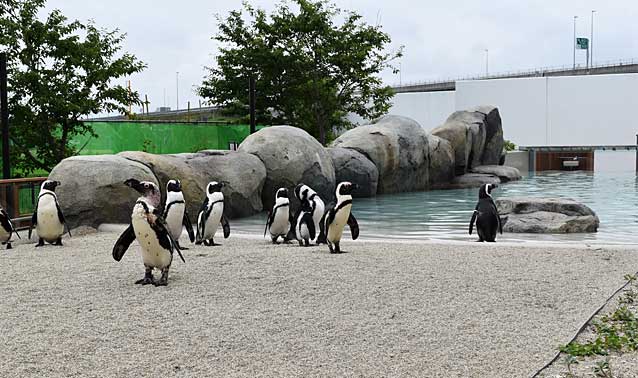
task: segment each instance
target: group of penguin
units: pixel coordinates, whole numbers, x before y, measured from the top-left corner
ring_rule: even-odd
[[[198,245],[215,246],[214,237],[221,224],[224,238],[228,238],[230,234],[229,222],[224,214],[224,196],[222,192],[223,183],[212,181],[206,186],[206,196],[198,214],[196,236],[193,231],[179,180],[170,180],[166,187],[166,203],[162,210],[160,189],[155,183],[132,178],[125,181],[125,185],[137,191],[141,195],[136,201],[131,214],[131,222],[115,243],[112,253],[114,260],[120,261],[131,244],[136,238],[141,248],[145,274],[136,284],[162,286],[167,285],[169,271],[175,251],[185,263],[181,250],[188,249],[179,245],[183,225],[186,229],[190,240]],[[358,186],[349,182],[340,182],[336,189],[336,205],[327,210],[321,197],[309,186],[301,183],[295,187],[294,194],[301,204],[293,215],[287,188],[279,188],[275,195],[275,203],[267,218],[264,234],[268,233],[274,245],[280,237],[286,243],[296,238],[300,246],[327,244],[331,253],[341,253],[340,242],[346,224],[350,227],[353,241],[359,237],[359,226],[351,211],[352,205],[352,193]],[[55,193],[56,187],[60,185],[60,181],[46,180],[42,185],[29,230],[29,239],[34,226],[38,235],[37,248],[47,243],[61,246],[66,223]],[[491,196],[492,189],[498,188],[496,184],[484,184],[479,190],[479,199],[470,221],[469,232],[471,236],[475,222],[480,242],[494,242],[498,231],[502,234],[502,224],[497,208]],[[0,207],[0,241],[11,250],[11,238],[14,233],[20,237],[6,211]],[[154,280],[153,269],[161,270],[160,280]]]

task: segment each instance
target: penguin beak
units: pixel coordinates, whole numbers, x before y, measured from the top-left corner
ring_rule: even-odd
[[[139,180],[132,178],[125,181],[124,184],[134,189],[140,193],[142,194],[144,193],[144,189]]]

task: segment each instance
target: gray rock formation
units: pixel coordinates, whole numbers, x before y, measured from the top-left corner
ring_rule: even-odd
[[[505,232],[524,233],[572,233],[597,232],[600,222],[598,217],[592,209],[585,205],[571,199],[553,198],[539,198],[522,197],[499,199],[496,202],[500,214]]]
[[[375,196],[377,192],[378,178],[379,175],[377,167],[367,158],[362,154],[356,150],[344,148],[328,148],[327,150],[331,157],[335,168],[336,182],[349,181],[358,185],[360,189],[354,190],[353,197],[368,197]]]
[[[382,118],[372,125],[360,126],[348,131],[332,142],[331,147],[349,148],[357,151],[364,155],[376,165],[379,173],[379,179],[377,193],[391,193],[423,190],[428,188],[429,180],[429,150],[428,135],[416,121],[406,117],[389,115]]]
[[[486,138],[481,161],[481,165],[498,165],[500,162],[502,157],[504,142],[502,122],[498,108],[491,106],[480,106],[473,110],[477,112],[485,115],[484,122],[486,133],[485,139]]]
[[[484,184],[500,184],[501,180],[497,176],[488,174],[468,173],[463,175],[457,176],[451,181],[448,183],[442,183],[432,187],[438,189],[453,189],[472,188],[479,187]]]
[[[300,183],[305,183],[319,193],[326,203],[333,201],[336,184],[334,167],[330,156],[320,143],[304,130],[289,126],[273,126],[262,129],[251,135],[242,142],[238,151],[255,155],[262,161],[266,169],[266,178],[262,192],[262,199],[265,208],[271,208],[274,203],[274,195],[279,188],[284,187],[291,189]]]
[[[130,178],[136,178],[143,181],[151,181],[157,183],[155,176],[150,169],[142,164],[130,161],[122,157],[113,155],[97,155],[95,156],[77,156],[64,159],[50,172],[49,179],[61,181],[61,185],[56,190],[60,205],[70,228],[75,228],[83,225],[95,228],[102,223],[129,223],[132,209],[139,194],[123,183]]]
[[[520,180],[522,177],[519,170],[516,168],[507,166],[499,165],[483,165],[483,166],[472,167],[472,173],[490,174],[499,177],[503,183],[504,182]]]
[[[143,164],[149,167],[156,176],[163,190],[170,179],[176,178],[181,180],[185,199],[192,222],[196,222],[196,217],[205,196],[205,190],[208,182],[213,181],[224,182],[223,191],[225,198],[225,213],[230,218],[235,218],[252,215],[262,211],[261,190],[266,178],[266,170],[262,162],[254,155],[232,151],[224,151],[206,150],[195,153],[191,153],[168,155],[158,155],[135,151],[123,152],[118,155]]]
[[[429,159],[429,183],[431,187],[436,187],[451,182],[455,176],[455,153],[450,143],[445,139],[440,138],[434,135],[429,135],[428,137],[430,158]]]

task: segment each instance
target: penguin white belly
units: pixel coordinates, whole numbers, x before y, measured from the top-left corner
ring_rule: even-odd
[[[180,237],[182,232],[182,228],[185,206],[183,203],[175,203],[170,206],[170,208],[165,220],[168,226],[168,230],[175,241],[178,241]]]
[[[136,238],[141,247],[142,258],[144,265],[160,269],[164,268],[170,265],[172,261],[172,254],[161,246],[154,230],[153,230],[148,222],[142,206],[138,204],[134,208],[132,216],[132,223]]]
[[[319,237],[321,220],[324,214],[325,210],[325,206],[323,202],[320,198],[316,197],[315,197],[314,201],[315,205],[315,209],[313,213],[313,219],[315,226],[315,239]]]
[[[350,215],[351,205],[346,205],[337,212],[334,219],[330,225],[328,225],[327,239],[331,242],[340,241],[346,224]]]
[[[210,214],[206,221],[205,228],[205,232],[204,239],[209,239],[214,238],[215,234],[220,223],[221,218],[223,213],[223,209],[224,205],[223,202],[219,202],[214,204]]]
[[[57,208],[55,198],[51,195],[44,195],[39,199],[37,213],[37,221],[36,230],[38,237],[50,242],[56,241],[64,232],[64,225],[59,221]]]
[[[278,208],[275,214],[272,224],[269,229],[271,236],[277,236],[284,235],[288,233],[290,227],[289,220],[289,210],[288,206],[283,206]]]
[[[306,224],[305,223],[301,223],[301,216],[298,222],[297,229],[298,240],[300,241],[309,240],[310,238],[310,233]]]
[[[9,240],[10,232],[4,229],[4,227],[0,227],[0,241],[2,242],[6,242]]]

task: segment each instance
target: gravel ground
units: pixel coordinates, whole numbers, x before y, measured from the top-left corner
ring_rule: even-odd
[[[558,345],[566,342],[587,318],[623,281],[623,275],[638,270],[638,251],[627,249],[521,247],[499,244],[446,244],[384,243],[343,241],[342,248],[350,253],[329,255],[325,246],[304,248],[293,245],[270,246],[266,241],[231,237],[220,247],[194,247],[184,253],[187,263],[175,260],[167,288],[133,285],[144,273],[136,243],[119,264],[111,258],[111,248],[118,234],[102,232],[65,240],[65,248],[20,245],[10,251],[0,251],[0,264],[5,270],[0,279],[0,377],[247,376],[339,376],[526,377],[553,357]]]

